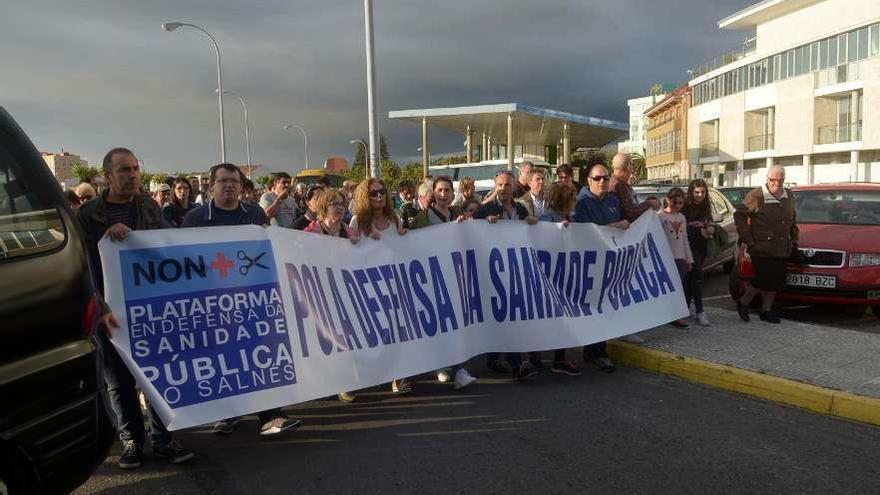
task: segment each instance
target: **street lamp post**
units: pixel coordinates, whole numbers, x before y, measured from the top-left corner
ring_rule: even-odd
[[[293,128],[297,129],[303,133],[304,139],[305,168],[309,168],[309,164],[310,162],[309,158],[308,141],[308,137],[307,133],[305,129],[299,125],[295,124],[284,124],[283,127],[285,129],[289,129]]]
[[[380,173],[379,157],[377,151],[379,147],[378,142],[377,119],[375,105],[375,81],[373,29],[372,0],[364,0],[365,22],[365,40],[366,50],[368,107],[370,154],[371,177],[379,177]]]
[[[191,27],[200,31],[208,37],[213,45],[216,55],[217,77],[220,133],[221,162],[226,164],[226,149],[225,138],[222,82],[221,57],[219,47],[213,36],[206,30],[198,25],[180,22],[169,22],[162,24],[162,29],[167,32],[172,32],[182,26]]]
[[[363,146],[364,150],[365,158],[365,178],[370,178],[370,169],[369,150],[367,144],[362,140],[358,139],[350,140],[350,144],[354,145],[358,143]]]
[[[223,91],[223,94],[225,94],[236,97],[240,102],[243,108],[244,116],[245,130],[246,152],[248,172],[248,179],[252,178],[251,167],[252,164],[251,159],[251,146],[249,134],[249,123],[248,110],[246,101],[242,96],[230,91]]]

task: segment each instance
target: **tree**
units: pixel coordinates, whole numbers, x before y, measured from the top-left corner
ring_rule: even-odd
[[[148,190],[150,189],[150,185],[153,180],[157,178],[156,175],[148,172],[140,172],[140,180],[141,184],[144,189]]]
[[[100,176],[101,172],[98,168],[80,164],[76,164],[72,169],[73,176],[77,178],[81,182],[85,182],[90,183],[94,177]]]
[[[268,187],[271,180],[271,176],[269,175],[263,175],[256,178],[255,181],[258,184],[264,189]]]
[[[634,167],[634,172],[636,176],[639,180],[643,180],[647,178],[647,174],[646,161],[645,157],[638,153],[631,153],[632,158]]]

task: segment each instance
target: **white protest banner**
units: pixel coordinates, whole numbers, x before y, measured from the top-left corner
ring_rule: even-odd
[[[123,244],[103,240],[99,245],[105,273],[105,297],[121,324],[112,341],[170,431],[379,384],[456,364],[485,352],[521,352],[573,347],[605,340],[656,326],[687,315],[682,287],[670,249],[656,215],[648,211],[625,231],[588,224],[562,224],[468,221],[411,231],[403,237],[381,241],[365,238],[355,245],[344,239],[272,227],[243,226],[133,232]]]

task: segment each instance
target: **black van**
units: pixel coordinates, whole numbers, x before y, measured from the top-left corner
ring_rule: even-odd
[[[102,398],[99,351],[94,339],[97,323],[97,299],[86,253],[72,214],[56,180],[27,136],[4,109],[0,106],[0,494],[69,492],[85,481],[105,458],[115,434]]]

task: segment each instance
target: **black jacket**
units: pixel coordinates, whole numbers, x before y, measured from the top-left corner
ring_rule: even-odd
[[[103,295],[103,272],[97,244],[111,225],[107,225],[106,202],[108,191],[104,191],[101,195],[81,206],[77,212],[76,219],[83,231],[88,254],[96,280],[97,286]],[[134,199],[136,212],[134,230],[148,230],[168,227],[158,206],[153,199],[146,195],[138,194]]]
[[[505,210],[497,200],[481,206],[477,211],[474,216],[475,219],[484,219],[490,216],[497,216],[501,217]],[[519,220],[524,220],[529,216],[528,211],[519,201],[512,201]]]
[[[237,216],[234,223],[223,222],[218,220],[214,213],[216,208],[212,200],[205,204],[192,210],[185,216],[181,224],[181,228],[210,226],[231,225],[257,225],[264,226],[269,224],[268,219],[263,209],[258,205],[251,203],[240,203]]]

